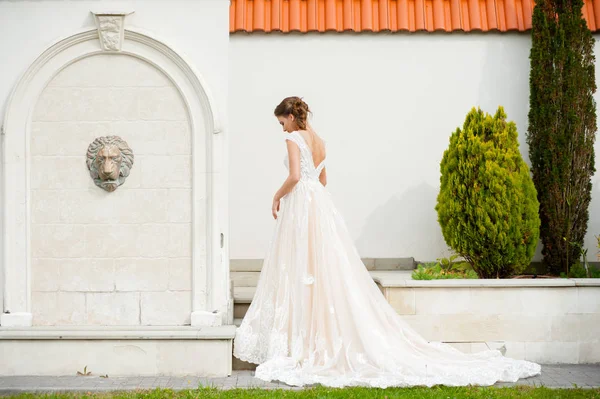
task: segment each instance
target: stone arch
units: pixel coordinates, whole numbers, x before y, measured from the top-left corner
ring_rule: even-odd
[[[138,58],[150,64],[167,76],[178,90],[188,111],[192,141],[192,325],[219,325],[227,321],[230,305],[228,267],[224,240],[226,211],[223,207],[225,179],[221,165],[225,145],[215,103],[201,75],[173,48],[146,33],[130,29],[121,29],[118,47],[106,46],[99,24],[99,29],[83,31],[58,41],[47,49],[36,59],[19,79],[8,100],[2,131],[2,251],[3,291],[1,296],[3,313],[0,322],[2,326],[32,326],[31,305],[30,185],[30,128],[33,110],[44,88],[64,68],[84,58],[103,53],[116,52]]]

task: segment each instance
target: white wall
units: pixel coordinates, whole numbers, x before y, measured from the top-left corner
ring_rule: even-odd
[[[529,34],[452,34],[272,35],[232,35],[230,42],[230,81],[229,85],[231,258],[263,258],[275,224],[270,216],[271,199],[286,175],[282,160],[285,153],[284,137],[273,115],[273,108],[287,95],[303,96],[314,112],[313,126],[328,142],[328,177],[330,190],[363,257],[400,257],[413,256],[419,260],[432,260],[447,253],[434,208],[439,188],[439,164],[452,132],[462,124],[470,107],[477,106],[492,114],[502,104],[509,118],[517,123],[523,157],[528,161],[525,139],[529,99]],[[590,208],[589,234],[587,240],[591,260],[595,253],[594,235],[600,234],[600,172],[594,178],[594,200]]]

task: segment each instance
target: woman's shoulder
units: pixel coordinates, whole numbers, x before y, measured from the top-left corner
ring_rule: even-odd
[[[299,138],[303,138],[299,135],[299,132],[297,131],[293,131],[288,133],[285,135],[285,140],[288,140],[293,142],[297,142]]]

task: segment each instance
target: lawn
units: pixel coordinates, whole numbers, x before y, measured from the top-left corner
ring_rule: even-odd
[[[192,390],[175,391],[168,389],[106,393],[54,394],[21,394],[10,397],[16,399],[180,399],[221,398],[293,398],[304,399],[313,398],[317,399],[326,398],[369,398],[388,399],[397,398],[414,399],[441,398],[445,399],[464,398],[476,399],[505,398],[530,398],[534,399],[559,398],[591,398],[600,399],[600,389],[556,389],[541,387],[527,387],[522,386],[505,388],[491,387],[456,387],[410,388],[390,388],[386,389],[366,388],[351,388],[337,389],[321,387],[298,390],[271,389],[267,390],[258,388],[222,390],[215,388],[204,388]]]

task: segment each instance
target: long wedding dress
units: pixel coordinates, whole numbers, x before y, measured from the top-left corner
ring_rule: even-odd
[[[254,297],[234,339],[234,357],[257,364],[255,377],[267,381],[277,380],[295,386],[318,384],[333,387],[354,386],[387,387],[443,384],[447,386],[490,385],[500,381],[509,382],[540,374],[540,364],[505,357],[497,350],[466,354],[447,344],[428,342],[409,326],[386,301],[359,257],[344,222],[325,187],[318,180],[325,162],[315,167],[311,150],[299,132],[292,132],[285,137],[299,146],[301,157],[301,180],[281,201],[273,238],[262,268]],[[289,168],[287,156],[284,164]]]

